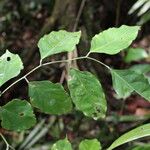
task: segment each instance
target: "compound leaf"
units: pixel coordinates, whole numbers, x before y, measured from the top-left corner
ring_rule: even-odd
[[[12,78],[17,76],[23,68],[23,66],[22,62],[20,58],[17,54],[13,54],[7,50],[5,54],[3,54],[0,58],[0,85],[1,87],[4,83]]]
[[[1,123],[2,127],[6,129],[11,130],[20,131],[28,129],[33,126],[36,122],[35,115],[33,113],[32,106],[31,108],[31,104],[24,100],[15,99],[9,102],[5,105],[0,108],[0,114],[2,122]]]
[[[102,88],[100,83],[96,78],[96,77],[89,72],[82,72],[78,70],[74,69],[71,69],[70,72],[71,79],[68,82],[69,88],[71,95],[73,101],[76,107],[76,109],[82,111],[85,115],[93,118],[96,119],[105,117],[107,106],[105,96]]]
[[[123,25],[119,28],[109,28],[109,29],[102,32],[94,36],[91,43],[91,47],[90,52],[103,53],[112,55],[115,54],[119,53],[122,50],[128,47],[132,42],[137,37],[138,31],[140,28],[139,26],[129,26]]]
[[[67,138],[66,138],[62,140],[57,141],[55,144],[54,143],[51,149],[52,150],[72,150],[72,147],[70,142],[69,142]]]
[[[34,81],[29,83],[29,95],[31,99],[31,102],[34,107],[39,108],[42,112],[50,114],[64,114],[70,112],[72,109],[72,104],[71,99],[64,89],[63,88],[61,84],[55,84],[49,81]]]
[[[80,43],[79,42],[79,38],[80,39],[81,34],[80,30],[79,32],[68,32],[64,30],[59,30],[61,31],[54,31],[46,35],[45,35],[39,40],[38,44],[39,50],[40,48],[41,59],[43,59],[51,55],[63,52],[69,52],[75,49],[76,44]]]
[[[119,97],[126,98],[128,96],[134,91],[136,92],[147,100],[149,100],[150,102],[150,86],[147,78],[142,74],[136,73],[136,72],[129,69],[124,70],[120,70],[112,69],[111,72],[112,76],[113,86],[116,92],[119,96]]]
[[[101,146],[100,142],[96,139],[92,139],[90,140],[86,139],[82,141],[81,142],[79,146],[79,150],[101,150]]]
[[[132,130],[126,133],[121,136],[111,144],[111,146],[106,150],[111,150],[121,145],[134,140],[138,139],[143,137],[150,136],[150,123],[143,125]]]

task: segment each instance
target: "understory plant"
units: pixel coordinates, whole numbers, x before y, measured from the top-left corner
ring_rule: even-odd
[[[137,36],[140,28],[139,26],[131,26],[123,25],[118,28],[111,28],[100,33],[94,36],[91,41],[91,45],[90,49],[85,56],[77,57],[70,60],[58,60],[44,63],[43,60],[49,56],[63,52],[70,52],[74,50],[80,39],[81,35],[81,31],[77,32],[68,32],[64,30],[54,31],[44,36],[39,40],[38,45],[40,53],[40,60],[39,65],[23,76],[14,82],[3,91],[1,92],[1,96],[14,85],[24,79],[28,84],[28,92],[29,100],[14,99],[3,106],[0,107],[0,112],[1,126],[5,129],[19,132],[35,126],[36,122],[36,118],[34,112],[34,108],[38,109],[41,113],[57,115],[67,114],[72,112],[72,110],[81,111],[86,117],[90,117],[96,120],[106,118],[107,106],[106,97],[101,84],[97,77],[90,72],[86,71],[81,71],[75,68],[70,68],[69,73],[68,71],[69,77],[67,82],[69,92],[66,91],[60,83],[53,83],[47,80],[41,81],[29,81],[28,76],[35,71],[44,66],[59,63],[68,63],[74,60],[84,60],[86,59],[94,61],[105,67],[110,72],[112,79],[113,87],[118,97],[124,99],[130,96],[134,91],[145,99],[145,100],[150,101],[150,80],[146,73],[150,71],[149,65],[141,67],[135,66],[128,69],[120,70],[112,68],[104,63],[90,56],[91,53],[102,53],[110,55],[116,54],[130,46]],[[10,52],[6,49],[6,53],[0,57],[0,86],[12,78],[16,77],[24,67],[19,55]],[[107,148],[107,150],[111,150],[123,144],[136,139],[150,135],[150,123],[147,123],[132,130],[122,135]],[[95,139],[84,139],[79,145],[79,150],[98,150],[102,149],[100,142],[95,136]],[[51,149],[54,150],[72,150],[71,144],[67,138],[61,139],[54,144]],[[11,148],[6,141],[7,147]],[[1,137],[5,140],[5,139],[1,133]]]

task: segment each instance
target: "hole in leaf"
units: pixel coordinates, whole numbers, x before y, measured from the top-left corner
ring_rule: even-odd
[[[97,113],[95,111],[93,114],[93,117],[97,117]]]
[[[101,109],[96,107],[96,110],[99,114],[101,111],[99,110]]]
[[[18,114],[21,116],[21,117],[25,115],[24,114],[23,112],[21,113]]]
[[[7,61],[10,61],[12,59],[9,57],[7,57]]]

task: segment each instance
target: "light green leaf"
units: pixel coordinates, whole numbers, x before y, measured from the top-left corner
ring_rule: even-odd
[[[71,69],[70,72],[71,78],[68,83],[72,99],[76,107],[76,109],[81,111],[87,116],[92,117],[95,119],[101,118],[105,117],[107,106],[105,96],[103,92],[103,90],[100,83],[96,78],[95,76],[88,72],[82,72],[78,70],[74,69]]]
[[[3,128],[10,130],[20,131],[28,129],[33,126],[36,122],[35,116],[32,109],[31,104],[24,100],[15,99],[9,102],[5,105],[0,108],[0,115],[2,120],[1,124]]]
[[[134,91],[140,95],[145,98],[145,99],[150,101],[150,85],[147,78],[142,74],[137,73],[128,69],[124,70],[120,70],[112,69],[111,72],[112,76],[113,86],[116,92],[120,97],[125,98],[128,96],[129,96],[130,93]]]
[[[71,99],[64,89],[63,88],[61,84],[55,84],[49,81],[34,81],[29,83],[29,95],[31,99],[31,102],[33,106],[39,108],[42,112],[50,114],[64,114],[70,112],[72,109],[72,104]]]
[[[51,149],[52,150],[72,150],[72,147],[70,142],[69,142],[67,138],[66,138],[62,140],[57,141],[55,144],[54,143]]]
[[[126,133],[121,136],[111,144],[111,146],[106,150],[111,150],[121,145],[134,140],[138,139],[143,137],[150,136],[150,123],[143,125],[132,130]]]
[[[13,54],[11,53],[7,50],[6,49],[6,53],[1,56],[0,59],[0,86],[4,84],[4,83],[12,78],[17,76],[23,68],[23,66],[22,62],[20,58],[17,54]]]
[[[40,48],[41,59],[43,59],[51,55],[63,52],[69,52],[75,49],[76,44],[80,43],[79,42],[79,38],[80,39],[81,34],[80,30],[79,32],[69,32],[62,30],[58,31],[54,31],[46,35],[45,35],[39,40],[38,44],[39,50]]]
[[[79,146],[79,150],[101,150],[101,145],[100,143],[97,139],[93,139],[91,140],[86,139],[82,141]]]
[[[137,61],[141,59],[147,58],[148,56],[147,52],[143,49],[141,48],[130,48],[127,50],[127,54],[124,59],[125,61],[125,62],[129,63],[133,61]]]
[[[129,26],[123,25],[119,28],[109,28],[109,29],[102,32],[94,36],[91,43],[91,47],[90,52],[103,53],[112,55],[115,54],[119,53],[122,50],[128,47],[137,36],[138,32],[140,28],[139,26]]]

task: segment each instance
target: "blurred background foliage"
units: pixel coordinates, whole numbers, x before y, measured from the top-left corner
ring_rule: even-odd
[[[130,25],[141,25],[141,30],[137,39],[132,45],[130,49],[113,56],[103,55],[92,55],[96,58],[115,68],[125,69],[132,65],[137,64],[150,63],[149,51],[150,51],[150,0],[66,0],[0,0],[0,55],[2,55],[7,48],[14,53],[18,53],[21,57],[24,63],[25,68],[22,74],[24,74],[39,63],[39,53],[36,44],[41,36],[54,30],[64,29],[70,31],[81,30],[82,32],[81,44],[77,47],[78,51],[78,55],[83,55],[87,53],[90,45],[89,41],[95,34],[111,27],[118,27],[123,24]],[[38,122],[37,126],[30,130],[21,133],[11,132],[1,129],[0,130],[6,137],[11,145],[18,150],[24,149],[39,150],[46,150],[50,149],[51,144],[57,140],[63,138],[67,135],[76,150],[79,142],[84,138],[96,138],[101,141],[104,148],[109,146],[108,145],[123,133],[134,127],[143,123],[149,122],[150,114],[150,104],[137,95],[133,95],[125,100],[118,100],[111,86],[111,79],[109,73],[105,71],[105,69],[95,63],[87,61],[78,61],[77,66],[82,70],[89,70],[100,78],[104,87],[108,102],[108,110],[107,119],[95,121],[89,118],[84,117],[80,112],[74,112],[65,116],[52,116],[44,115],[37,111]],[[61,82],[64,86],[66,85],[65,76],[65,64],[60,64],[58,65],[53,65],[49,67],[45,67],[34,73],[29,78],[29,80],[42,80],[47,79],[56,82]],[[1,106],[13,98],[28,99],[27,94],[27,85],[23,80],[21,82],[8,91],[2,98],[0,102]],[[149,145],[143,144],[150,140],[148,137],[135,142],[131,142],[122,146],[117,149],[122,149],[145,150],[149,149]],[[56,59],[63,59],[68,57],[65,53],[60,55],[56,55],[47,59],[49,61]],[[0,141],[0,148],[1,150],[5,149],[4,141]],[[1,90],[5,89],[8,85],[14,81],[14,79],[3,86]]]

